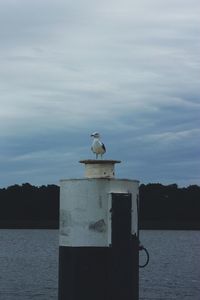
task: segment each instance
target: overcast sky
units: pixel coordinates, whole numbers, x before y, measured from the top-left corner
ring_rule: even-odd
[[[83,166],[78,163],[79,160],[93,158],[90,147],[92,141],[90,135],[93,131],[99,131],[107,148],[105,159],[118,159],[122,160],[116,171],[118,177],[137,179],[142,183],[157,182],[164,184],[176,183],[180,186],[187,186],[191,184],[200,184],[200,29],[200,0],[194,0],[78,0],[0,0],[0,187],[28,182],[37,185],[59,183],[60,178],[74,178],[83,176]]]

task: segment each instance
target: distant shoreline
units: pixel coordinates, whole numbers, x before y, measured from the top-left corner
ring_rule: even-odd
[[[179,222],[161,222],[149,221],[145,221],[140,223],[140,230],[200,230],[200,221],[199,223],[193,222],[189,223]],[[51,229],[58,230],[59,226],[57,221],[47,222],[30,222],[32,221],[26,222],[20,222],[14,221],[8,222],[4,221],[0,221],[0,229]]]
[[[4,221],[0,221],[0,229],[59,229],[59,226],[57,221],[47,222],[30,222],[32,221],[26,222],[14,221],[8,222]]]
[[[179,188],[176,183],[167,186],[157,183],[144,185],[142,183],[139,188],[139,228],[145,230],[200,230],[200,186],[192,185],[185,188]],[[0,189],[0,229],[59,229],[59,187],[56,185],[50,185],[37,187],[25,182],[22,186],[16,185]]]
[[[147,221],[143,221],[142,223],[141,221],[140,228],[142,230],[200,230],[200,222],[192,222],[188,223],[184,222],[179,222],[171,221],[163,222]]]

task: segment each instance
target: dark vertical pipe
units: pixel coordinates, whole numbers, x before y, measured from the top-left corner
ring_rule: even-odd
[[[132,235],[131,231],[132,201],[132,194],[122,193],[112,193],[111,222],[111,242],[110,246],[97,247],[84,245],[74,247],[61,245],[59,248],[59,291],[58,300],[78,300],[82,299],[93,300],[138,300],[138,291],[139,287],[138,280],[138,239],[136,235]]]

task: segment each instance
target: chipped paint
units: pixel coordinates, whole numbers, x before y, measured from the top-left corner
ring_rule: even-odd
[[[103,196],[99,195],[99,208],[102,208],[102,197]]]
[[[102,219],[100,220],[95,222],[91,222],[89,225],[89,229],[92,230],[96,231],[97,232],[105,232],[106,230],[106,224],[104,220]]]
[[[111,242],[111,224],[112,220],[110,211],[112,207],[111,194],[114,193],[131,193],[132,197],[132,234],[137,234],[138,230],[137,223],[138,225],[137,214],[137,198],[139,182],[134,180],[118,179],[107,179],[103,178],[100,179],[92,178],[61,180],[60,199],[60,246],[85,247],[109,247]]]

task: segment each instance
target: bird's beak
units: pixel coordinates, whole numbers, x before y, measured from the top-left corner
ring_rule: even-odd
[[[94,137],[93,133],[92,135],[91,133],[91,137]]]

